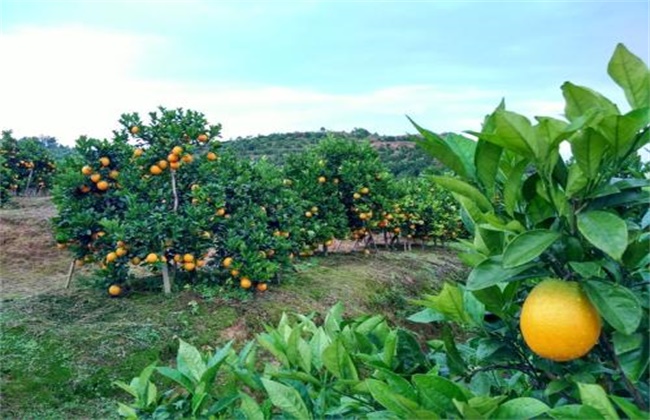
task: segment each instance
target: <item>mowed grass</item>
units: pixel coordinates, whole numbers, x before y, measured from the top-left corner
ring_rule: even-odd
[[[437,289],[442,280],[460,277],[462,269],[451,252],[443,249],[409,252],[380,252],[369,256],[361,253],[339,254],[305,260],[283,276],[281,285],[273,285],[267,293],[243,296],[237,293],[220,294],[206,287],[197,287],[178,291],[168,298],[158,291],[133,292],[122,298],[110,298],[105,291],[85,287],[90,271],[86,268],[76,275],[72,288],[64,289],[65,277],[71,258],[66,251],[57,251],[49,227],[49,219],[55,213],[48,198],[20,199],[17,207],[0,211],[1,237],[0,276],[2,283],[0,294],[0,414],[5,418],[117,418],[115,400],[128,400],[128,396],[111,384],[116,380],[128,381],[153,361],[173,364],[179,337],[207,352],[233,338],[240,347],[266,324],[275,324],[283,312],[321,314],[338,301],[343,302],[349,315],[368,313],[383,313],[394,323],[407,325],[406,316],[420,309],[409,304],[409,299]],[[419,329],[425,340],[437,335],[434,329]]]

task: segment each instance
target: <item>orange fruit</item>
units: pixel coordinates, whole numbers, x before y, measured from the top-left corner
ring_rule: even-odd
[[[101,179],[101,175],[97,173],[95,173],[90,176],[91,181],[95,183],[99,182]]]
[[[234,277],[238,277],[240,273],[239,270],[235,269],[234,269],[230,271],[231,276]]]
[[[85,185],[83,185],[80,187],[80,191],[83,193],[87,193],[91,190],[89,186]]]
[[[197,139],[198,139],[199,142],[207,142],[208,140],[208,136],[205,134],[200,134]]]
[[[107,157],[101,157],[99,160],[102,166],[105,167],[109,166],[110,164],[110,159]]]
[[[158,175],[162,173],[162,169],[157,165],[152,165],[149,170],[152,175]]]
[[[109,187],[109,186],[108,182],[101,180],[103,181],[100,181],[96,184],[98,189],[102,191],[106,191]]]
[[[541,357],[556,361],[567,361],[579,358],[588,353],[596,344],[600,335],[602,325],[599,313],[581,289],[579,283],[555,279],[546,279],[533,288],[524,302],[520,318],[520,328],[525,342],[532,351]]]
[[[177,162],[178,162],[179,158],[178,155],[174,154],[175,153],[170,153],[167,158],[167,159],[170,163]]]
[[[310,211],[306,211],[305,213],[305,217],[310,218],[313,216],[312,212]]]
[[[138,257],[134,257],[131,259],[131,263],[134,265],[139,265],[141,263],[141,259]]]
[[[168,162],[165,160],[160,160],[157,164],[160,168],[164,170],[165,169],[168,167]]]
[[[369,194],[370,191],[368,187],[363,187],[360,191],[360,193],[365,195]]]
[[[127,250],[123,247],[119,247],[115,250],[115,254],[119,257],[125,256],[127,254]]]
[[[120,296],[122,292],[122,290],[120,286],[116,285],[112,285],[108,288],[108,292],[110,296],[115,297]]]
[[[169,165],[171,170],[176,170],[180,168],[180,162],[176,161],[177,162],[171,162]]]
[[[183,255],[183,261],[186,263],[190,263],[194,262],[194,256],[192,254],[186,253],[188,254]]]
[[[183,152],[183,148],[179,146],[174,146],[171,153],[178,156],[182,154]]]
[[[226,211],[225,208],[220,208],[216,211],[216,215],[218,216],[222,216],[225,215]]]
[[[206,156],[208,160],[213,161],[217,159],[219,157],[213,152],[208,152]]]
[[[222,266],[225,268],[229,268],[232,264],[233,260],[232,257],[226,257],[222,262]]]
[[[249,289],[252,285],[252,284],[251,280],[246,277],[242,277],[240,281],[240,286],[245,289]]]
[[[136,135],[138,134],[140,130],[138,126],[132,126],[130,130],[131,134]]]
[[[90,175],[93,173],[93,169],[90,166],[86,165],[87,166],[82,167],[81,171],[83,175],[89,176]]]
[[[312,213],[318,213],[319,210],[318,207],[314,206],[310,209]]]
[[[153,253],[149,253],[145,259],[146,262],[150,264],[156,263],[158,261],[158,257],[157,254]]]
[[[186,154],[181,157],[183,158],[181,158],[184,163],[188,163],[188,164],[192,162],[193,160],[193,156],[190,154]]]
[[[116,180],[117,179],[119,175],[119,171],[115,170],[111,170],[109,174],[109,178]]]
[[[107,254],[106,258],[106,262],[109,263],[114,262],[118,257],[119,256],[115,253],[117,252],[111,252]]]
[[[200,268],[205,266],[207,264],[206,260],[201,259],[196,261],[196,267]]]
[[[318,182],[322,184],[326,182],[327,181],[326,177],[322,176],[321,175],[318,179]]]
[[[193,271],[196,267],[196,265],[192,262],[185,262],[183,266],[186,271]]]
[[[142,156],[143,152],[143,150],[139,148],[134,150],[133,156],[137,158],[138,157]]]
[[[259,292],[263,292],[267,290],[268,288],[268,287],[267,283],[258,283],[256,287],[256,288]]]
[[[357,193],[354,193],[353,196],[354,199],[357,200],[361,198],[361,194]]]

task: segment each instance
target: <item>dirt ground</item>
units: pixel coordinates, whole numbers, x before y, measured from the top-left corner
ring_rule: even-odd
[[[17,198],[11,207],[0,210],[0,298],[5,299],[34,295],[63,288],[66,282],[67,274],[71,261],[71,257],[68,252],[57,249],[50,225],[51,218],[57,214],[50,197],[29,197],[27,198]]]

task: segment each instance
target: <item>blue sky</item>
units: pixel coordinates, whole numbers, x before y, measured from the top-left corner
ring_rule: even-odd
[[[224,124],[224,138],[274,132],[327,129],[348,130],[358,126],[383,134],[413,133],[405,114],[434,131],[478,130],[483,117],[504,97],[509,108],[531,117],[535,115],[561,116],[563,104],[559,87],[567,79],[603,92],[625,108],[623,97],[606,73],[606,66],[617,42],[622,42],[648,63],[650,14],[648,1],[206,1],[116,1],[0,0],[0,93],[0,129],[13,129],[16,136],[49,134],[70,145],[80,134],[109,137],[121,113],[135,111],[145,114],[159,105],[197,109],[212,121]]]

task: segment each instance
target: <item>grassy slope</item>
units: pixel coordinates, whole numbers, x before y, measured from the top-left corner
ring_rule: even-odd
[[[178,337],[207,350],[234,338],[241,344],[261,329],[264,323],[275,323],[282,312],[322,313],[339,300],[344,302],[350,315],[373,312],[383,313],[397,323],[405,323],[404,316],[417,309],[409,306],[407,299],[436,288],[440,280],[458,275],[458,265],[451,253],[441,250],[435,252],[384,253],[368,256],[361,254],[342,254],[312,259],[299,265],[296,273],[286,273],[282,285],[244,301],[210,295],[210,290],[185,290],[167,298],[158,293],[132,293],[127,298],[111,299],[103,292],[83,287],[83,281],[75,280],[73,289],[63,290],[69,257],[65,252],[55,251],[47,220],[54,212],[47,198],[21,200],[20,208],[0,211],[2,254],[0,258],[0,276],[2,280],[0,318],[2,333],[0,344],[1,414],[5,417],[42,418],[115,418],[115,398],[127,398],[110,384],[117,379],[128,380],[153,361],[169,362],[174,356]],[[429,339],[436,331],[422,330]]]

